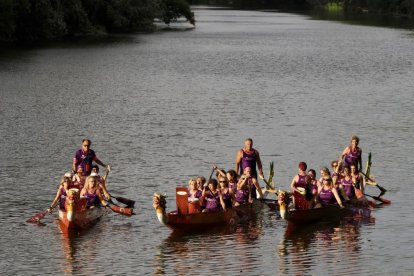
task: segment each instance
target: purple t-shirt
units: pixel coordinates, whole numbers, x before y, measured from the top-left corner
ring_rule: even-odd
[[[95,152],[91,149],[90,148],[87,154],[84,153],[82,149],[79,149],[75,154],[73,161],[76,169],[80,164],[83,170],[82,176],[86,176],[90,175],[92,168],[91,169],[92,163],[93,160],[94,162],[97,158]]]

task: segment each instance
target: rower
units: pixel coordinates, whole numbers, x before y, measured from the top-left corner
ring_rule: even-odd
[[[298,167],[298,174],[294,176],[291,182],[291,189],[293,193],[293,205],[295,209],[309,209],[310,202],[309,201],[311,200],[307,200],[306,195],[307,190],[308,192],[308,198],[309,196],[311,191],[308,187],[308,184],[306,179],[307,173],[306,175],[307,164],[304,162],[299,162]],[[310,185],[311,184],[309,179],[308,181]]]
[[[202,193],[202,195],[206,202],[205,208],[202,212],[214,212],[219,211],[226,210],[226,207],[220,189],[218,189],[218,183],[216,179],[211,179],[208,183],[208,190],[205,186]]]
[[[108,174],[110,170],[110,166],[108,164],[107,170],[107,174],[104,177],[100,176],[99,173],[99,168],[97,165],[93,165],[92,168],[91,176],[95,176],[102,191],[105,198],[109,201],[111,198],[111,197],[107,189],[106,180],[107,175]]]

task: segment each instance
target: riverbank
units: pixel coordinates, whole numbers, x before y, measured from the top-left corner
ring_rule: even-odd
[[[186,0],[157,0],[151,1],[139,0],[135,1],[123,0],[110,1],[98,0],[94,1],[80,0],[65,1],[61,0],[45,0],[41,1],[31,0],[14,1],[8,0],[0,0],[0,42],[6,43],[15,42],[30,42],[46,40],[55,40],[69,37],[104,36],[108,34],[119,33],[150,32],[155,30],[154,20],[159,19],[168,24],[172,23],[182,16],[194,26],[195,22],[194,16]]]

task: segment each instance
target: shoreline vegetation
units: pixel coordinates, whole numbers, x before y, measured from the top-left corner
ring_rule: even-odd
[[[0,0],[0,42],[6,43],[11,42],[33,42],[47,40],[54,40],[73,37],[100,36],[117,33],[151,32],[155,30],[154,20],[158,20],[168,24],[175,22],[178,18],[183,17],[191,24],[195,25],[194,15],[191,10],[187,0]]]
[[[376,14],[378,15],[414,19],[414,0],[0,0],[0,43],[22,43],[64,39],[79,37],[96,37],[122,33],[152,32],[156,30],[156,22],[162,22],[168,25],[183,19],[195,26],[195,19],[194,14],[191,10],[190,5],[210,5],[241,9],[253,9],[291,11],[317,11],[327,18],[337,18],[352,15]]]

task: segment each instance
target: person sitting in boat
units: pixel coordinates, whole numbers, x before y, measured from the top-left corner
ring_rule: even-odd
[[[67,196],[71,183],[70,173],[66,173],[62,178],[59,185],[57,193],[51,205],[50,206],[47,210],[49,212],[51,212],[58,202],[59,200],[59,205],[61,209],[64,209],[65,207],[65,200]]]
[[[189,201],[192,199],[198,199],[202,196],[202,192],[198,187],[197,179],[193,178],[189,180],[188,189],[188,195]]]
[[[233,193],[236,191],[237,187],[237,175],[235,171],[233,170],[228,170],[226,174],[228,181],[229,188],[232,189]]]
[[[291,182],[291,189],[293,193],[293,205],[295,209],[308,209],[310,204],[311,196],[310,184],[310,179],[308,180],[308,184],[306,179],[307,173],[306,175],[307,164],[304,162],[299,162],[298,167],[298,174],[294,176]]]
[[[361,155],[362,157],[362,152],[361,148],[358,147],[359,141],[359,137],[357,136],[352,136],[351,139],[351,145],[345,148],[341,155],[340,160],[344,160],[344,165],[347,166],[351,166],[352,164],[356,164],[359,170],[362,170],[362,160]]]
[[[205,208],[202,212],[212,212],[219,211],[227,209],[226,208],[220,189],[218,189],[218,183],[216,179],[211,179],[208,183],[208,190],[206,185],[203,189],[202,195],[205,201]]]
[[[204,186],[206,183],[206,178],[202,176],[198,176],[196,179],[197,183],[197,188],[200,190],[202,190]]]
[[[334,186],[331,177],[326,177],[322,179],[322,186],[318,188],[318,202],[315,206],[315,208],[319,208],[334,204],[337,202],[339,204],[340,208],[344,208],[344,207],[340,198],[337,190]]]
[[[252,176],[250,167],[246,167],[243,172],[242,177],[241,175],[240,179],[245,179],[250,188],[251,191],[250,191],[252,199],[263,199],[263,193],[261,188],[256,178]],[[257,194],[258,192],[259,196],[258,198]]]
[[[309,186],[309,188],[311,195],[310,205],[309,208],[313,208],[317,202],[318,183],[318,181],[316,178],[316,171],[313,169],[309,169],[307,173],[307,177],[306,180]]]
[[[356,165],[354,164],[353,163],[350,167],[350,173],[352,180],[353,186],[354,184],[355,188],[359,189],[363,192],[365,187],[364,186],[363,177],[360,175],[359,170],[358,170]]]
[[[337,185],[340,181],[343,176],[342,174],[341,165],[341,161],[339,160],[333,160],[331,163],[331,167],[333,171],[332,176],[332,178],[334,185]]]
[[[218,177],[223,177],[227,178],[228,183],[228,187],[234,192],[236,191],[237,187],[237,173],[233,170],[225,171],[221,169],[220,169],[216,166],[215,168],[219,174]]]
[[[347,166],[345,166],[343,172],[344,176],[343,177],[339,182],[339,185],[342,191],[342,198],[346,201],[356,201],[355,189],[353,185],[352,178],[350,172],[350,168]]]
[[[244,177],[241,177],[238,182],[236,187],[236,191],[234,192],[235,196],[235,201],[234,206],[238,206],[249,203],[253,203],[253,199],[250,186],[248,183],[248,178]]]
[[[318,187],[321,187],[323,184],[323,180],[326,178],[331,178],[331,174],[328,168],[326,167],[322,167],[320,171],[320,176],[321,176],[318,181]]]
[[[83,170],[82,166],[78,166],[77,169],[76,174],[73,175],[72,182],[74,186],[80,190],[82,190],[83,187],[86,179],[86,176],[83,176]]]
[[[86,207],[88,208],[92,208],[98,206],[107,206],[107,204],[102,196],[102,192],[97,179],[95,176],[89,176],[86,178],[85,185],[80,194],[80,196],[86,198]]]
[[[103,176],[103,177],[99,175],[99,168],[97,165],[93,165],[92,168],[91,176],[95,176],[96,177],[100,187],[106,200],[110,201],[111,197],[107,189],[106,180],[107,174],[108,174],[110,170],[110,166],[108,164],[107,170],[108,170],[105,176]]]
[[[233,191],[228,185],[228,181],[227,177],[224,177],[220,175],[218,178],[218,181],[220,186],[219,188],[221,192],[225,205],[227,209],[232,208],[234,199],[234,195]]]

